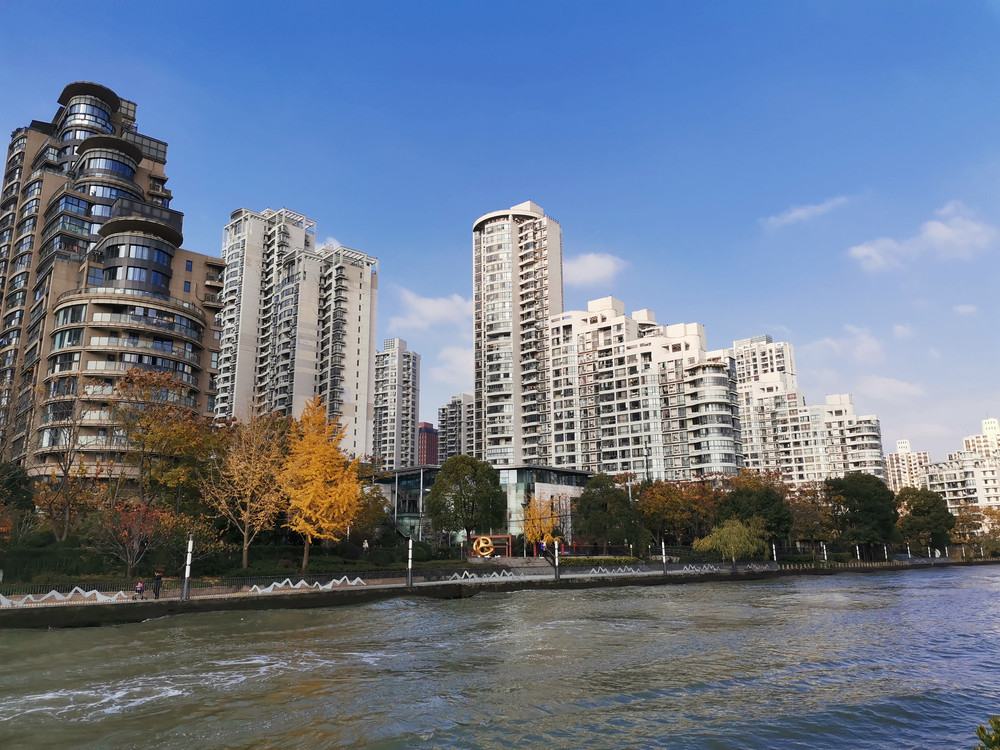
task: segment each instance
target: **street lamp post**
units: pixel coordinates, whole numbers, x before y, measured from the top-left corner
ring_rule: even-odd
[[[527,498],[521,503],[522,511],[522,530],[523,552],[523,557],[527,557],[526,550],[526,540],[527,525],[526,512],[530,502]]]

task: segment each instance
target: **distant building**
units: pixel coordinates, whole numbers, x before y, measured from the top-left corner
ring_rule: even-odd
[[[898,493],[903,487],[909,487],[918,488],[927,486],[927,469],[930,463],[930,454],[925,451],[916,452],[911,449],[910,441],[905,439],[897,440],[896,452],[885,456],[887,484],[894,493]]]
[[[947,502],[950,510],[954,512],[968,506],[983,508],[1000,508],[1000,457],[986,457],[977,453],[966,451],[949,454],[947,461],[929,464],[926,468],[926,485],[930,490],[943,496]]]
[[[544,433],[543,454],[552,456],[552,466],[588,472],[633,473],[637,478],[681,480],[710,474],[737,474],[743,463],[734,363],[726,353],[706,351],[704,328],[699,324],[658,325],[649,309],[626,315],[622,301],[609,297],[591,301],[586,311],[568,311],[548,318],[549,366],[540,368],[540,376],[549,380],[551,427]]]
[[[418,465],[418,426],[420,379],[420,355],[407,349],[406,341],[396,338],[384,341],[384,351],[377,353],[375,370],[374,443],[374,457],[376,464],[385,469],[400,469]]]
[[[474,394],[470,391],[452,396],[450,402],[438,409],[438,457],[441,464],[456,455],[472,455],[474,442]]]
[[[420,422],[418,425],[418,465],[438,465],[438,431],[432,423]]]
[[[964,438],[963,443],[963,449],[985,457],[993,457],[1000,456],[1000,420],[993,418],[982,420],[982,434]]]
[[[252,414],[277,412],[298,417],[309,399],[318,394],[323,397],[329,415],[345,427],[344,450],[353,456],[371,453],[374,394],[375,319],[377,304],[377,260],[347,247],[316,246],[315,222],[289,209],[253,211],[243,208],[234,211],[224,231],[222,254],[225,264],[219,385],[216,413],[219,417],[244,420]]]
[[[489,213],[476,220],[473,227],[475,409],[475,433],[473,450],[475,457],[498,467],[532,463],[548,463],[542,447],[548,403],[547,383],[541,375],[547,355],[546,327],[549,316],[562,310],[562,253],[560,224],[530,200],[506,210]]]
[[[735,361],[747,469],[778,472],[784,481],[793,486],[813,483],[854,473],[865,473],[886,479],[879,420],[873,415],[857,415],[850,394],[828,395],[823,404],[807,405],[797,382],[792,344],[774,343],[769,335],[735,341],[730,352]]]

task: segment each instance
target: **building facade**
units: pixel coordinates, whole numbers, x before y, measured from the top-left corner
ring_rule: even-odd
[[[438,446],[438,431],[432,423],[420,422],[418,425],[418,465],[439,465]]]
[[[734,362],[723,352],[707,352],[704,328],[699,324],[658,325],[649,309],[626,315],[622,301],[608,297],[589,302],[587,311],[572,311],[549,317],[550,367],[546,370],[551,396],[551,433],[546,434],[554,465],[594,473],[632,473],[639,479],[684,480],[712,474],[736,474],[743,465],[740,421],[737,406]]]
[[[482,215],[473,225],[475,404],[474,456],[497,467],[547,463],[543,442],[548,404],[547,382],[543,375],[546,367],[547,351],[546,327],[549,316],[562,311],[562,257],[560,225],[539,206],[529,201],[505,210]]]
[[[183,385],[180,399],[206,416],[214,411],[216,372],[215,324],[223,265],[220,260],[182,250],[182,214],[173,210],[165,172],[167,144],[137,132],[135,103],[96,83],[76,82],[63,89],[55,117],[14,130],[7,152],[0,202],[0,440],[4,459],[22,462],[33,476],[47,475],[57,460],[91,463],[116,456],[109,401],[117,381],[130,368],[168,373]]]
[[[963,450],[976,453],[985,457],[995,457],[1000,456],[1000,419],[990,418],[981,421],[982,434],[963,438]]]
[[[418,465],[418,429],[420,378],[420,355],[407,349],[407,343],[398,337],[384,341],[384,350],[376,354],[374,421],[374,461],[379,467],[394,470]]]
[[[897,440],[896,452],[885,456],[887,484],[894,493],[898,493],[903,487],[926,488],[927,484],[927,468],[930,463],[930,454],[925,451],[913,451],[909,440],[905,439]]]
[[[793,486],[802,486],[853,473],[867,473],[886,479],[879,420],[873,415],[857,415],[850,394],[827,395],[824,404],[808,405],[798,386],[792,345],[786,342],[776,343],[768,335],[735,341],[730,352],[736,364],[737,384],[747,468],[778,473],[785,482]]]
[[[955,513],[965,507],[1000,509],[1000,457],[988,457],[967,450],[949,454],[947,461],[931,463],[926,468],[926,487],[944,497],[951,511]]]
[[[452,396],[448,404],[440,407],[438,411],[438,457],[441,464],[456,455],[473,455],[475,429],[474,416],[474,392],[464,392]]]
[[[315,221],[288,209],[257,212],[242,208],[233,212],[224,230],[222,254],[225,264],[219,385],[216,412],[218,417],[245,420],[252,414],[280,413],[298,417],[310,397],[322,395],[330,417],[337,419],[346,430],[342,448],[351,455],[369,455],[373,449],[375,321],[377,309],[377,259],[344,247],[316,246]]]

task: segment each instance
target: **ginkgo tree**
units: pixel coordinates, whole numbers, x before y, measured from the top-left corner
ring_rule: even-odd
[[[230,425],[222,430],[221,449],[211,458],[202,487],[202,497],[217,516],[226,519],[242,537],[242,566],[245,570],[249,564],[249,547],[260,532],[273,526],[286,506],[286,498],[275,479],[283,466],[287,421],[282,415],[252,415],[247,422]]]
[[[533,545],[539,542],[544,542],[548,545],[554,542],[559,519],[555,505],[555,501],[551,499],[547,501],[532,495],[524,511],[524,532],[526,541]]]
[[[308,401],[300,419],[296,420],[291,427],[286,460],[278,476],[278,483],[288,499],[286,527],[304,537],[302,571],[307,569],[310,544],[317,539],[340,540],[359,511],[358,461],[349,461],[340,448],[343,430],[336,422],[328,419],[322,398],[316,396]]]

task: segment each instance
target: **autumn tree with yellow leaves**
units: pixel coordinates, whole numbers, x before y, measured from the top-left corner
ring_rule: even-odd
[[[221,431],[221,448],[211,461],[202,484],[202,497],[217,516],[226,520],[242,536],[242,566],[245,570],[249,565],[249,547],[261,531],[273,527],[282,511],[287,507],[286,498],[275,480],[282,469],[287,431],[287,419],[280,415],[255,416],[244,423],[236,423]]]
[[[559,519],[555,507],[555,501],[551,499],[546,501],[532,495],[524,511],[524,533],[526,541],[533,545],[539,542],[550,544],[555,541],[554,533],[557,529]]]
[[[286,527],[304,537],[303,571],[307,569],[310,544],[316,539],[340,540],[359,511],[358,461],[348,461],[340,447],[344,430],[328,418],[322,399],[316,396],[308,401],[301,417],[292,425],[289,438],[287,457],[278,477],[279,485],[288,499]]]

